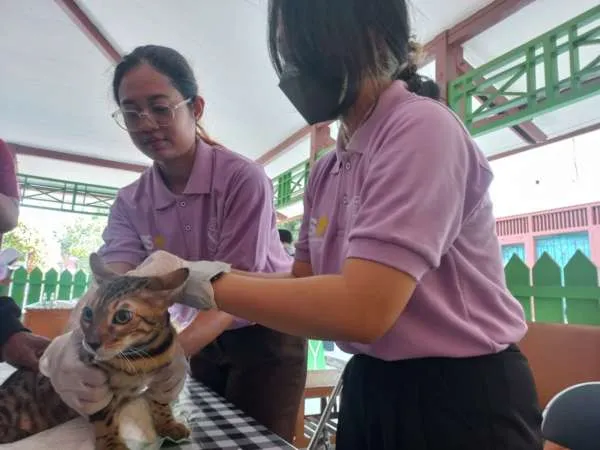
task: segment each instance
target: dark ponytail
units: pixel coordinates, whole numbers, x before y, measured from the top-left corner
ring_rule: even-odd
[[[418,74],[417,65],[411,64],[402,71],[396,78],[406,82],[409,90],[418,95],[440,101],[441,92],[438,84],[433,80],[428,77]]]
[[[408,65],[398,74],[397,79],[402,80],[406,82],[409,90],[414,93],[421,96],[431,98],[439,101],[441,94],[439,86],[435,81],[428,77],[420,75],[418,72],[418,65],[422,58],[422,48],[415,40],[410,40],[408,44]]]

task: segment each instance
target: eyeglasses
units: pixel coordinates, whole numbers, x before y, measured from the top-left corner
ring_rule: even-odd
[[[144,125],[144,119],[148,119],[154,124],[159,127],[167,127],[173,123],[175,116],[176,110],[182,106],[190,103],[192,99],[188,98],[173,106],[166,104],[155,104],[150,106],[148,111],[139,111],[131,109],[119,109],[113,113],[111,115],[119,127],[130,132],[140,131]]]

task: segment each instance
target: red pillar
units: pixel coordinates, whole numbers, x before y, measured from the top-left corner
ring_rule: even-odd
[[[463,53],[462,44],[449,44],[449,32],[447,31],[439,36],[433,49],[436,67],[436,81],[440,87],[442,100],[448,104],[447,94],[449,82],[461,75],[460,65],[463,58]]]
[[[312,166],[316,160],[318,154],[321,150],[330,146],[336,142],[330,137],[330,127],[328,122],[323,124],[318,124],[311,127],[310,136],[310,148],[309,165]]]

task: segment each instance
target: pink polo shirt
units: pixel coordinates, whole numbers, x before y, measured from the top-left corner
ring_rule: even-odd
[[[15,162],[12,154],[8,148],[5,142],[0,139],[0,194],[10,197],[18,201],[19,197],[19,188],[16,173]],[[2,235],[0,232],[0,245],[2,241]]]
[[[155,165],[144,172],[138,180],[120,190],[111,210],[107,227],[102,235],[105,243],[99,252],[106,263],[125,262],[138,266],[153,250],[163,249],[187,260],[215,260],[227,262],[237,269],[254,272],[277,272],[290,271],[292,260],[281,245],[277,229],[271,182],[260,165],[222,147],[209,145],[201,141],[197,147],[192,174],[182,195],[173,194],[166,186]],[[176,305],[171,309],[174,314],[183,316],[189,313],[186,306]],[[239,319],[234,327],[249,323]]]
[[[372,115],[357,131],[346,148],[338,148],[318,162],[311,174],[305,198],[305,213],[297,246],[296,259],[311,263],[314,274],[340,273],[345,259],[351,257],[374,261],[407,273],[418,281],[415,292],[395,324],[382,338],[370,345],[347,342],[337,342],[345,352],[366,354],[386,360],[441,356],[464,357],[494,353],[521,339],[527,328],[522,308],[507,290],[488,188],[492,180],[491,170],[486,159],[456,116],[442,104],[410,93],[403,82],[395,82],[381,97]]]

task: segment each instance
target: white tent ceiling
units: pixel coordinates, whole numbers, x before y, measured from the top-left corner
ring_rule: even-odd
[[[120,51],[128,52],[138,45],[152,43],[172,46],[184,54],[194,66],[207,106],[204,123],[210,134],[237,152],[256,159],[305,125],[301,117],[278,89],[275,74],[271,67],[266,48],[266,0],[127,0],[79,0],[79,4]],[[123,162],[147,164],[148,160],[132,146],[127,135],[113,123],[109,114],[116,108],[109,95],[113,64],[70,19],[56,2],[48,0],[5,0],[0,3],[2,26],[0,30],[0,105],[0,137],[12,142]],[[474,67],[487,61],[595,5],[595,0],[572,0],[566,10],[561,0],[537,0],[529,6],[465,44],[465,57]],[[491,0],[412,0],[410,7],[416,35],[421,42],[426,42],[488,4]],[[600,120],[600,107],[597,99],[586,100],[593,103],[571,106],[569,117],[548,115],[537,120],[549,137],[586,121]],[[70,163],[68,175],[79,181],[120,186],[136,175],[100,169],[105,176],[87,166]],[[524,144],[508,129],[479,138],[482,147],[489,155]],[[305,139],[266,168],[272,177],[308,157],[308,143]],[[63,177],[56,165],[38,157],[19,157],[22,172],[56,178]],[[431,64],[422,71],[434,76],[435,64]]]

